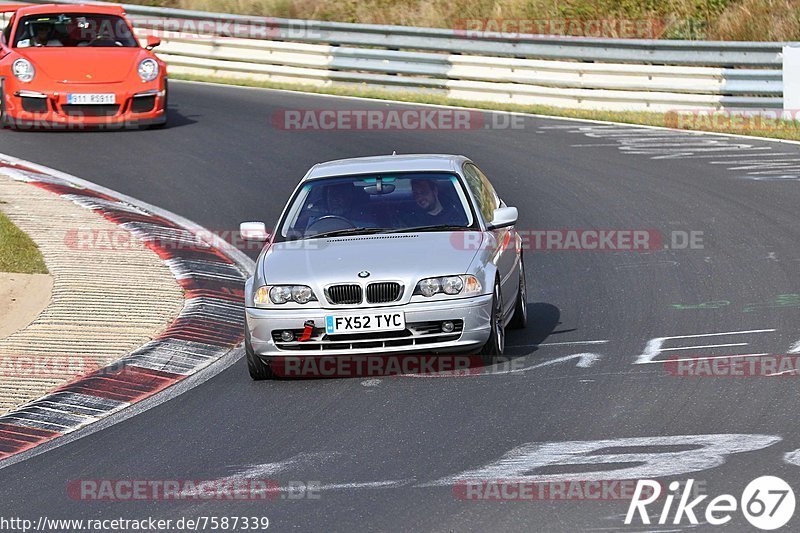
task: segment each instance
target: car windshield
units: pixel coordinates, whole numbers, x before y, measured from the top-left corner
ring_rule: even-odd
[[[388,174],[341,177],[314,180],[303,186],[290,205],[281,227],[281,236],[288,239],[297,239],[335,235],[386,232],[452,230],[473,228],[474,218],[463,188],[456,175],[445,173],[393,173]]]
[[[18,48],[45,47],[135,47],[139,45],[126,21],[120,16],[100,14],[84,14],[57,13],[51,14],[30,15],[22,18],[18,24],[14,40],[14,46]]]

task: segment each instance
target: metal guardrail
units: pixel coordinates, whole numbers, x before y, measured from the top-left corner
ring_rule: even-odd
[[[487,34],[477,39],[461,31],[441,28],[420,28],[405,26],[362,24],[316,21],[312,24],[303,20],[256,17],[189,10],[122,4],[130,16],[202,21],[229,21],[247,25],[255,20],[267,23],[281,33],[274,39],[356,46],[368,46],[392,49],[409,49],[451,53],[548,59],[571,59],[585,61],[622,62],[679,65],[775,67],[781,65],[780,52],[786,43],[618,39],[575,38],[531,35],[505,38],[500,34]],[[69,4],[104,3],[76,0],[26,0],[34,4],[57,3]],[[310,27],[315,30],[304,35],[293,34],[291,29]]]
[[[157,50],[172,72],[320,85],[347,85],[434,92],[461,99],[598,109],[664,111],[681,107],[728,108],[781,108],[783,92],[781,62],[782,43],[723,42],[571,38],[567,37],[482,35],[477,39],[457,30],[264,18],[123,4],[141,37],[151,32],[162,36],[162,46]],[[80,0],[61,0],[66,4],[80,4]],[[46,0],[27,0],[32,3],[53,3]]]

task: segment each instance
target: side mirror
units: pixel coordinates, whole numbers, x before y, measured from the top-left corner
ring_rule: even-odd
[[[263,222],[244,222],[240,224],[240,235],[245,240],[266,242],[270,237],[265,225]]]
[[[494,210],[492,220],[488,225],[489,229],[497,229],[507,227],[516,224],[518,217],[518,211],[516,207],[502,207]]]
[[[151,36],[147,36],[147,42],[146,49],[149,50],[153,50],[153,49],[161,44],[161,40],[157,37],[150,35]]]

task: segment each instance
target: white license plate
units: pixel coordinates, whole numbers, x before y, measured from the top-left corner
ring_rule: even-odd
[[[90,105],[94,104],[98,105],[109,104],[116,104],[116,99],[115,94],[111,93],[88,93],[84,94],[67,94],[67,104],[85,105],[88,104]]]
[[[327,334],[342,334],[368,332],[395,331],[405,329],[405,322],[404,313],[400,312],[396,312],[384,313],[376,312],[374,313],[338,315],[327,315],[325,318]]]

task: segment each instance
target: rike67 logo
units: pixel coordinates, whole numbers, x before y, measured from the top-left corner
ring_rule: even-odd
[[[671,524],[678,525],[683,523],[684,519],[694,526],[699,524],[698,515],[705,519],[705,523],[715,526],[725,525],[732,520],[733,514],[740,510],[748,522],[754,527],[761,530],[775,530],[786,525],[793,516],[796,502],[794,493],[790,485],[780,478],[773,476],[762,476],[751,481],[745,488],[739,500],[730,494],[723,494],[715,497],[702,506],[708,495],[701,495],[691,499],[694,480],[690,478],[685,484],[674,481],[669,484],[667,493],[663,500],[663,507],[654,509],[658,517],[657,523],[661,525],[668,524],[672,513]],[[647,508],[658,501],[660,506],[662,495],[662,485],[654,480],[639,480],[625,518],[625,525],[633,524],[637,515],[642,524],[651,524],[651,518]],[[673,514],[673,503],[678,500]]]

